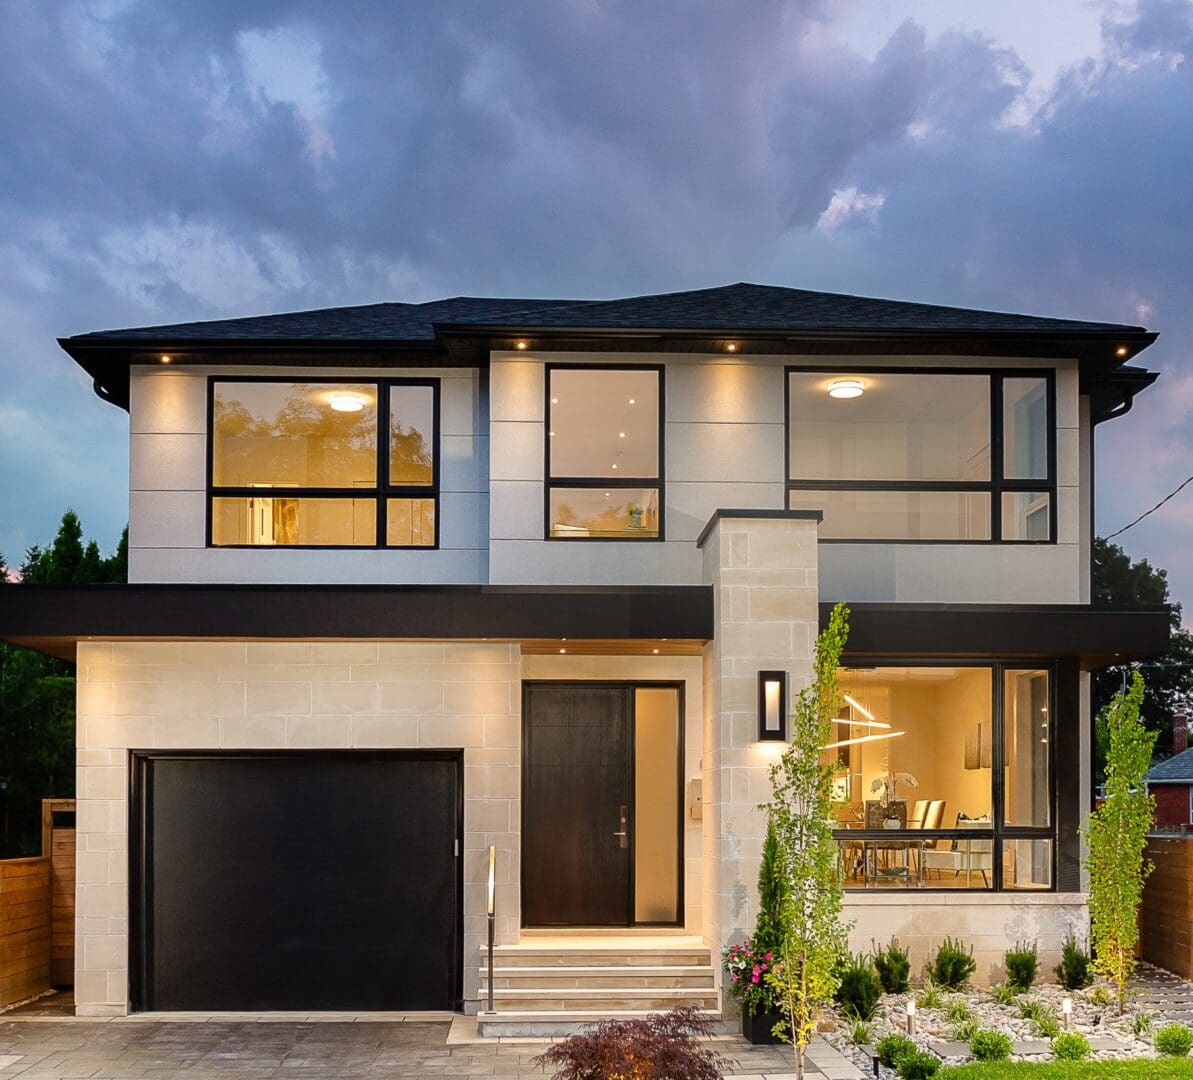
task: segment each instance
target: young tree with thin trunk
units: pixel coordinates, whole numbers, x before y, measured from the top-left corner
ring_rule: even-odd
[[[845,952],[847,928],[842,919],[842,887],[838,869],[837,846],[832,834],[832,783],[836,769],[833,763],[822,759],[822,749],[831,739],[832,722],[842,708],[843,696],[837,672],[847,635],[848,609],[841,602],[834,608],[828,627],[819,635],[814,650],[814,683],[799,693],[789,720],[790,744],[771,769],[772,800],[764,806],[781,853],[787,881],[782,907],[782,941],[779,964],[767,975],[784,1019],[775,1030],[794,1046],[796,1076],[803,1078],[806,1048],[815,1032],[818,1013],[830,1001],[836,988],[835,969]]]
[[[1090,818],[1085,833],[1088,846],[1087,867],[1090,879],[1089,908],[1092,921],[1093,968],[1114,985],[1120,1014],[1124,1011],[1129,980],[1136,967],[1135,951],[1139,937],[1138,913],[1144,884],[1152,868],[1145,855],[1148,832],[1153,822],[1154,802],[1145,781],[1157,735],[1145,729],[1139,719],[1145,683],[1137,670],[1127,691],[1116,694],[1108,706],[1106,716],[1109,739],[1106,766],[1105,800]]]

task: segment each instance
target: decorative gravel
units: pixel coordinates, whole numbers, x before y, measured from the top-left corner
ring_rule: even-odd
[[[994,1003],[989,988],[956,993],[940,990],[940,1008],[917,1007],[915,1041],[921,1049],[934,1051],[949,1066],[972,1060],[966,1045],[953,1040],[956,1024],[947,1018],[946,1005],[963,1000],[980,1027],[1006,1033],[1014,1042],[1012,1060],[1039,1062],[1051,1058],[1050,1042],[1033,1021],[1020,1017],[1020,1004],[1031,998],[1049,1006],[1063,1029],[1062,999],[1068,996],[1073,1000],[1072,1030],[1080,1032],[1090,1040],[1093,1060],[1104,1060],[1157,1057],[1149,1036],[1139,1037],[1132,1030],[1132,1021],[1142,1013],[1151,1017],[1154,1031],[1168,1021],[1146,999],[1130,1001],[1123,1015],[1119,1017],[1116,1004],[1097,1006],[1089,999],[1089,991],[1069,992],[1055,984],[1040,984],[1005,1006]],[[822,1028],[822,1036],[868,1075],[873,1075],[870,1048],[857,1046],[850,1042],[850,1022],[838,1011],[830,1011]],[[915,990],[908,994],[883,996],[870,1026],[873,1044],[892,1032],[906,1033],[906,1005],[909,998],[919,999],[921,991]],[[893,1070],[881,1069],[882,1077],[895,1077]]]

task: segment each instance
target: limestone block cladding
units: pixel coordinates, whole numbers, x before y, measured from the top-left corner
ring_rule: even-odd
[[[705,705],[704,760],[704,934],[715,950],[745,937],[753,928],[757,913],[756,883],[766,818],[757,806],[770,796],[769,769],[784,744],[758,741],[758,671],[783,670],[789,674],[788,700],[811,681],[812,649],[818,629],[817,520],[758,516],[746,510],[741,516],[719,515],[704,538],[702,548],[704,578],[714,591],[715,639],[704,649]]]
[[[467,957],[476,957],[485,933],[485,888],[488,846],[498,848],[498,942],[518,941],[519,907],[518,839],[520,824],[520,657],[518,645],[418,643],[97,643],[81,642],[78,649],[78,830],[76,1003],[80,1016],[122,1015],[128,1011],[128,762],[131,749],[463,748],[465,775],[464,836],[464,950]],[[465,963],[465,999],[477,999],[477,964]]]

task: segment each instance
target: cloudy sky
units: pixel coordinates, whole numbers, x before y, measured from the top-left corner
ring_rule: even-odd
[[[1165,373],[1127,419],[1098,429],[1098,529],[1118,529],[1193,471],[1193,0],[751,0],[747,3],[602,0],[413,3],[123,0],[0,0],[0,550],[15,564],[28,544],[49,539],[64,508],[72,505],[107,550],[127,517],[127,415],[100,402],[53,339],[99,328],[457,294],[610,297],[747,280],[932,302],[1144,324],[1162,333],[1143,361]],[[1193,487],[1123,538],[1131,553],[1168,567],[1177,597],[1193,610]]]

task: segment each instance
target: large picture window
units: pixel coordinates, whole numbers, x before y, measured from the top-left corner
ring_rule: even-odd
[[[324,380],[228,379],[210,381],[209,437],[210,471],[209,543],[214,546],[267,547],[365,547],[432,548],[437,546],[438,496],[438,383],[430,380]]]
[[[1055,540],[1055,471],[1052,373],[882,370],[829,371],[788,368],[787,375],[788,423],[787,462],[788,507],[823,510],[822,541],[1049,542]]]
[[[841,670],[845,699],[825,753],[837,768],[834,797],[842,875],[847,888],[1052,889],[1055,845],[1051,751],[1053,725],[1050,670],[1006,666],[941,665],[897,666]]]
[[[663,536],[662,368],[654,367],[603,366],[598,368],[551,365],[546,369],[547,417],[545,506],[547,540],[660,540]]]

